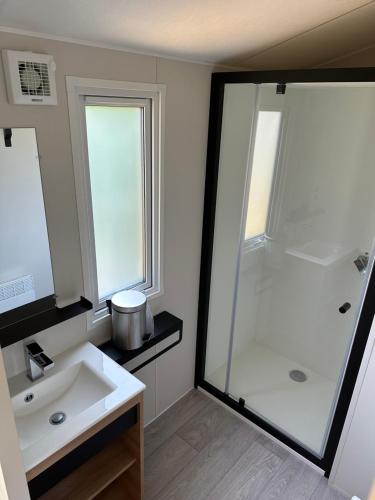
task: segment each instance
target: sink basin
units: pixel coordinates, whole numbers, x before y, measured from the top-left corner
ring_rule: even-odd
[[[67,444],[80,434],[133,397],[144,390],[145,385],[91,344],[87,342],[54,357],[55,367],[42,378],[34,382],[28,380],[24,372],[8,380],[18,435],[26,472]]]
[[[12,402],[21,450],[23,450],[52,430],[49,419],[55,413],[62,412],[66,415],[65,422],[69,426],[69,420],[111,393],[115,387],[107,381],[101,378],[82,361],[42,381],[33,387],[18,394],[12,398]]]

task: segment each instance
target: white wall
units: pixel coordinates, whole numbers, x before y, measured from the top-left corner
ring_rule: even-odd
[[[23,474],[23,464],[20,450],[18,447],[18,438],[11,405],[7,384],[0,382],[0,419],[1,423],[0,428],[0,500],[27,500],[29,497],[25,474]],[[0,381],[3,382],[5,378],[5,372],[2,353],[0,348]]]
[[[148,398],[146,420],[151,420],[193,386],[201,236],[210,84],[213,67],[111,50],[23,36],[0,33],[0,48],[48,53],[54,56],[57,67],[58,106],[17,106],[8,104],[5,92],[4,78],[0,71],[0,127],[35,127],[40,155],[40,162],[51,248],[56,293],[60,301],[69,300],[83,293],[82,267],[75,193],[65,81],[65,75],[142,82],[167,84],[166,107],[166,134],[164,177],[165,196],[164,205],[164,276],[165,294],[151,304],[154,314],[166,309],[184,320],[184,336],[181,344],[138,373],[148,385],[147,394]],[[86,317],[80,316],[37,335],[38,341],[52,357],[72,345],[87,339],[98,343],[110,336],[109,322],[104,322],[101,327],[87,333]],[[8,377],[24,369],[21,345],[17,344],[3,350]]]
[[[367,369],[364,375],[364,379],[357,395],[358,399],[354,395],[352,409],[349,413],[349,418],[343,433],[343,438],[337,454],[337,462],[334,467],[330,481],[340,490],[351,496],[355,495],[365,500],[369,493],[371,486],[375,480],[375,404],[374,393],[375,367],[375,356],[373,345],[369,345],[370,349],[370,357]],[[369,342],[373,344],[374,326]]]
[[[284,249],[295,248],[310,242],[316,242],[317,252],[320,244],[340,247],[348,255],[341,261],[337,259],[327,266],[284,253],[278,268],[273,271],[273,287],[271,306],[265,313],[268,319],[259,335],[263,342],[282,354],[323,375],[337,380],[352,333],[364,280],[353,264],[353,260],[359,253],[371,250],[375,231],[375,220],[367,216],[375,211],[375,202],[369,188],[373,183],[373,158],[375,154],[375,144],[371,137],[373,122],[375,118],[375,88],[319,87],[290,87],[286,91],[285,110],[289,113],[284,158],[285,189],[282,194],[276,238],[283,243]],[[347,300],[353,307],[343,316],[337,310]]]

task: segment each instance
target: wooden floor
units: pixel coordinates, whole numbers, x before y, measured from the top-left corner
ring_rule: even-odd
[[[329,487],[325,478],[306,464],[201,393],[194,390],[187,395],[145,429],[145,486],[146,500],[250,500],[254,499],[267,500],[343,500],[344,497]]]

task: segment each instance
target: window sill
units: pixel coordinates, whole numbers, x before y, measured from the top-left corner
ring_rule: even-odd
[[[153,361],[160,356],[180,343],[182,339],[183,327],[183,321],[175,316],[165,311],[164,311],[154,317],[154,328],[155,332],[153,337],[140,348],[132,351],[126,351],[118,349],[111,340],[97,347],[118,364],[123,365],[177,332],[179,333],[178,340],[131,370],[131,373],[134,373]]]
[[[87,327],[88,331],[89,331],[97,327],[105,320],[110,322],[111,315],[109,311],[108,307],[104,307],[98,311],[92,310],[87,316]],[[157,290],[156,288],[149,291],[142,291],[146,296],[148,302],[152,304],[152,300],[160,297],[164,294],[163,290],[159,288]]]
[[[245,240],[243,247],[245,253],[253,251],[265,246],[265,235],[260,235],[262,236],[258,236]]]

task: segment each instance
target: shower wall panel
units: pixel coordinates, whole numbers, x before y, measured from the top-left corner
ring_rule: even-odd
[[[362,252],[370,252],[375,231],[374,218],[368,215],[375,212],[375,199],[372,192],[375,150],[375,142],[369,133],[370,125],[375,119],[375,101],[373,89],[359,88],[295,88],[289,86],[284,106],[289,116],[284,154],[282,160],[285,179],[276,229],[276,241],[267,241],[263,273],[270,276],[270,295],[258,308],[256,331],[257,340],[286,356],[333,380],[337,380],[346,352],[356,316],[363,279],[352,262]],[[344,316],[338,312],[338,307],[348,300],[352,308]]]

